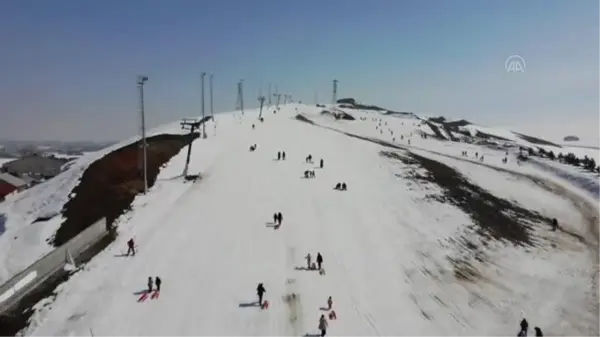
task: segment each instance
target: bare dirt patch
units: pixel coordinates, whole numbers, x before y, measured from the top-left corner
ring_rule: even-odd
[[[75,196],[66,203],[63,209],[63,215],[66,219],[57,231],[51,242],[55,246],[60,246],[103,217],[107,217],[107,226],[111,226],[114,221],[129,208],[135,196],[144,190],[143,178],[138,168],[139,148],[139,141],[112,152],[90,165],[83,174],[80,184],[72,190]],[[148,187],[153,186],[160,169],[164,165],[185,146],[198,136],[162,134],[147,139],[147,169]]]

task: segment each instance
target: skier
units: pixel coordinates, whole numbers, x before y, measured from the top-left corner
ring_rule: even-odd
[[[148,293],[152,292],[153,284],[153,282],[152,277],[148,277]]]
[[[316,258],[316,261],[318,266],[318,270],[321,270],[322,268],[323,259],[319,251]]]
[[[131,252],[134,257],[135,255],[135,247],[133,238],[131,238],[127,243],[128,247],[127,256],[129,256],[130,252]]]
[[[158,276],[156,277],[155,278],[156,292],[160,292],[161,283],[162,283],[161,279]]]
[[[323,159],[320,159],[320,168],[322,169],[324,165],[324,163]]]
[[[538,337],[543,337],[543,334],[540,328],[538,327],[536,327],[534,328],[535,332],[535,336]]]
[[[332,308],[332,303],[333,305],[332,298],[333,297],[329,296],[327,302],[328,306],[328,310],[331,310]]]
[[[278,151],[277,156],[277,160],[281,160],[281,153],[282,152]]]
[[[263,285],[263,283],[259,283],[256,290],[257,290],[257,292],[259,300],[258,302],[261,307],[262,305],[263,294],[267,292],[266,291]]]
[[[328,325],[327,321],[324,315],[321,315],[319,322],[318,328],[321,332],[321,335],[319,336],[324,337],[326,334],[326,332]]]
[[[305,257],[305,258],[307,261],[307,269],[311,269],[311,262],[312,258],[310,253],[308,253]]]

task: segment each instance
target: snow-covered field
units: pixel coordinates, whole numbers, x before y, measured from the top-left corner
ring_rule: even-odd
[[[473,136],[477,131],[503,138],[514,142],[519,145],[527,147],[535,148],[537,147],[542,148],[546,151],[553,151],[557,156],[561,153],[564,155],[571,153],[582,160],[586,156],[593,159],[596,163],[600,163],[600,150],[597,144],[594,146],[576,146],[575,144],[563,143],[565,144],[556,143],[554,144],[561,145],[560,147],[548,145],[533,144],[512,131],[498,128],[493,128],[471,124],[460,128],[469,131]]]
[[[348,136],[336,130],[401,144],[417,154],[447,164],[490,193],[559,220],[564,230],[586,238],[590,223],[566,196],[555,194],[510,172],[546,179],[593,202],[580,188],[532,165],[517,165],[511,152],[507,164],[501,163],[506,153],[475,145],[419,138],[419,119],[382,116],[374,112],[347,110],[357,121],[337,121],[310,106],[290,104],[282,107],[279,113],[264,112],[265,122],[256,121],[257,111],[216,116],[216,132],[195,141],[189,172],[203,172],[203,179],[193,184],[176,179],[185,163],[185,151],[171,159],[148,194],[135,199],[132,211],[118,219],[119,239],[58,288],[57,298],[40,302],[25,335],[108,335],[316,335],[318,320],[330,295],[338,319],[329,321],[328,335],[516,335],[520,318],[527,317],[532,328],[539,325],[547,335],[592,335],[598,333],[597,298],[592,286],[597,268],[597,251],[590,251],[589,244],[561,231],[551,232],[547,224],[532,224],[535,246],[524,248],[505,242],[483,239],[471,230],[473,219],[459,208],[427,197],[444,193],[441,188],[401,177],[410,167],[380,155],[383,146]],[[86,167],[113,148],[79,158],[70,170],[50,182],[0,206],[0,213],[8,214],[7,231],[0,238],[2,276],[11,275],[51,248],[41,242],[61,223],[30,224],[40,214],[57,214]],[[458,278],[449,259],[469,252],[455,247],[451,240],[463,236],[480,244],[486,261],[471,260],[481,277],[476,282]],[[163,279],[160,298],[137,301],[150,276]],[[325,275],[303,269],[305,254],[323,254]],[[254,305],[257,282],[265,285],[270,306],[266,311]],[[135,257],[120,257],[132,236],[140,247]],[[270,224],[274,211],[283,213],[283,224],[277,231]],[[324,128],[293,119],[298,112]],[[332,190],[337,182],[346,182],[349,191]],[[153,132],[177,132],[177,123]],[[485,156],[486,167],[473,157],[474,151]],[[315,169],[315,179],[304,179],[303,172]],[[277,151],[286,151],[286,160],[276,161]],[[309,153],[316,164],[304,162]],[[259,145],[254,153],[248,150],[251,144]],[[315,167],[323,157],[324,169]],[[293,292],[295,300],[283,300]],[[12,239],[23,235],[27,240]]]

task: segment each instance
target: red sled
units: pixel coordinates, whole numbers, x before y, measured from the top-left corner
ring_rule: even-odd
[[[269,302],[268,301],[264,301],[261,307],[261,309],[265,310],[268,309],[269,305]]]
[[[146,292],[144,293],[139,297],[138,302],[142,302],[146,300],[148,298],[149,294],[150,293]]]
[[[155,291],[151,296],[151,299],[157,299],[159,297],[160,293],[159,291]]]

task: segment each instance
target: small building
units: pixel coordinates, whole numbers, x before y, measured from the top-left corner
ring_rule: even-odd
[[[59,174],[63,165],[68,161],[68,159],[52,157],[46,157],[38,155],[31,155],[24,157],[3,164],[0,171],[11,174],[15,176],[29,176],[39,178],[51,178]]]
[[[30,185],[25,181],[8,173],[0,173],[0,201],[4,200],[7,195],[16,191],[18,192],[24,190]]]

